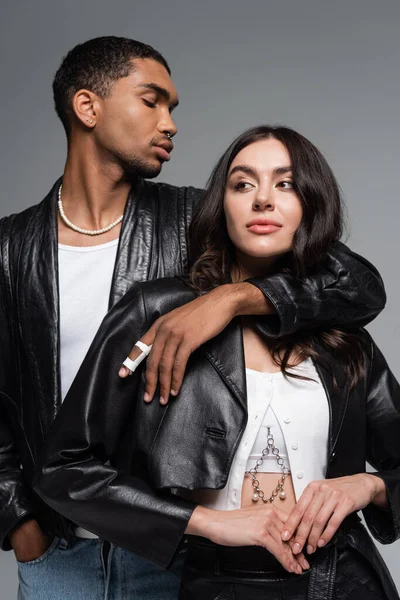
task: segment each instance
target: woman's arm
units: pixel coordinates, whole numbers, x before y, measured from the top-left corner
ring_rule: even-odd
[[[368,375],[366,404],[367,414],[367,460],[377,471],[373,473],[365,473],[312,482],[308,485],[292,512],[285,526],[282,536],[283,540],[293,539],[293,549],[295,553],[306,545],[313,550],[329,542],[346,516],[358,510],[362,510],[367,524],[375,538],[382,543],[391,543],[400,538],[400,387],[381,352],[367,333],[371,349],[370,366]]]
[[[368,383],[367,414],[367,461],[377,470],[373,475],[382,481],[386,489],[386,503],[382,505],[382,493],[375,503],[369,505],[363,511],[366,522],[371,532],[378,541],[384,544],[391,543],[400,538],[400,386],[390,369],[382,353],[371,338],[372,358]]]

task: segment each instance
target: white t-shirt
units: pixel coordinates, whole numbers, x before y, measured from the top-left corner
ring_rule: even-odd
[[[64,399],[98,329],[108,310],[109,300],[118,244],[118,239],[104,244],[88,247],[77,247],[60,244],[58,248],[60,313],[60,360],[62,401]],[[75,532],[78,537],[89,538],[97,538],[94,534],[78,527]]]
[[[88,247],[77,247],[60,244],[58,253],[59,265],[60,319],[60,358],[62,399],[64,399],[75,376],[103,319],[108,311],[109,299],[118,243],[118,239],[104,244]]]

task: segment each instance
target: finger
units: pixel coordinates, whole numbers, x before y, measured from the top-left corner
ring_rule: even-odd
[[[181,343],[177,351],[174,362],[173,367],[171,387],[171,395],[176,396],[179,392],[181,387],[187,364],[191,351],[185,344]]]
[[[155,330],[153,325],[139,341],[148,346],[152,346],[155,336]],[[142,350],[135,345],[134,345],[132,349],[127,358],[131,359],[133,361],[137,359],[142,353]],[[132,374],[132,372],[127,366],[121,365],[118,375],[122,378],[124,378]]]
[[[321,491],[316,494],[304,513],[296,532],[294,536],[293,553],[298,554],[301,552],[307,540],[313,525],[315,519],[322,507],[325,499],[324,493]]]
[[[332,538],[337,531],[340,526],[347,515],[352,511],[347,508],[346,503],[344,505],[338,506],[334,512],[329,520],[326,528],[317,543],[318,548],[325,546]]]
[[[281,540],[281,535],[280,528],[276,527],[274,523],[270,523],[268,530],[269,537],[268,544],[264,547],[272,553],[286,570],[293,573],[301,574],[302,568],[297,559],[293,554],[289,545]]]
[[[303,553],[301,552],[300,554],[295,556],[295,557],[302,568],[303,570],[307,570],[310,569],[310,565]]]
[[[307,541],[307,553],[312,554],[317,548],[317,544],[322,534],[334,512],[338,504],[336,495],[332,495],[323,505],[320,510],[316,516]]]
[[[146,367],[146,378],[144,400],[147,402],[151,402],[154,396],[157,386],[159,378],[159,365],[167,339],[166,334],[163,334],[162,331],[157,331],[155,339],[153,343],[152,349],[148,357]],[[164,398],[160,395],[160,403],[164,404]]]
[[[299,500],[294,507],[291,512],[285,524],[282,534],[282,541],[289,541],[292,537],[302,519],[305,512],[309,505],[312,501],[314,496],[314,492],[311,487],[307,486]]]
[[[307,570],[311,567],[305,556],[303,552],[298,553],[300,554],[295,554],[293,555],[295,560],[299,563],[302,568],[302,569]],[[287,543],[291,548],[293,553],[294,538],[288,541],[290,542],[284,542]]]
[[[177,353],[179,349],[179,339],[176,338],[170,335],[165,344],[161,358],[160,357],[159,370],[160,400],[163,399],[163,404],[167,404],[170,392],[173,368]]]
[[[123,365],[120,368],[118,375],[122,378],[125,378],[132,374],[132,372],[127,366]],[[142,351],[138,348],[134,348],[130,353],[127,358],[129,358],[133,361],[135,361],[142,353]]]

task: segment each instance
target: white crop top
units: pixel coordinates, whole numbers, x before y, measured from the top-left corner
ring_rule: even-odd
[[[240,508],[242,487],[246,471],[253,466],[267,443],[267,426],[270,424],[275,443],[291,472],[296,499],[297,501],[309,482],[326,478],[329,426],[329,407],[325,391],[311,358],[308,359],[290,371],[308,377],[312,380],[302,380],[286,377],[281,373],[265,373],[246,369],[248,421],[231,466],[227,484],[222,490],[199,490],[190,493],[190,498],[207,507],[222,510],[231,510]],[[280,472],[275,459],[266,459],[259,472]]]

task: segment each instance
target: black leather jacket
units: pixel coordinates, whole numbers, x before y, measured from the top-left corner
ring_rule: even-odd
[[[205,488],[220,489],[226,484],[232,460],[247,422],[246,384],[242,335],[240,320],[236,319],[219,335],[195,351],[190,358],[180,394],[165,407],[160,405],[157,398],[150,404],[143,403],[144,385],[143,366],[131,377],[121,381],[116,372],[130,348],[126,330],[139,338],[157,317],[193,299],[194,294],[181,279],[172,278],[135,285],[106,317],[69,391],[46,443],[43,458],[44,465],[38,472],[37,492],[56,510],[102,537],[162,566],[170,565],[195,505],[170,492],[177,488],[188,490]],[[391,543],[400,536],[400,388],[381,353],[365,330],[360,330],[366,361],[366,376],[351,390],[341,361],[326,347],[319,345],[317,349],[323,359],[315,363],[327,394],[330,410],[327,479],[364,472],[368,460],[386,484],[390,507],[387,511],[370,504],[363,512],[372,534],[382,543]],[[381,576],[385,567],[369,536],[355,533],[353,543],[370,561]],[[388,588],[392,585],[388,578],[383,578]]]
[[[47,507],[32,490],[32,479],[38,455],[60,406],[58,266],[57,251],[57,193],[60,179],[41,203],[19,214],[0,220],[0,517],[0,543],[4,549],[10,548],[7,534],[25,518],[34,515],[45,530],[69,538],[73,530],[69,523]],[[315,277],[299,281],[283,275],[253,281],[276,306],[278,317],[259,319],[259,328],[268,335],[276,335],[312,325],[346,324],[363,325],[377,315],[385,304],[385,295],[379,274],[369,263],[338,243],[328,255],[323,267]],[[172,186],[141,181],[128,201],[124,217],[110,296],[110,307],[114,305],[135,282],[180,274],[187,269],[187,232],[193,209],[202,191],[192,188],[177,188]],[[136,335],[127,328],[125,348],[135,341]]]

